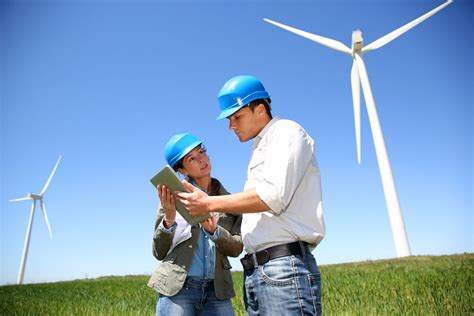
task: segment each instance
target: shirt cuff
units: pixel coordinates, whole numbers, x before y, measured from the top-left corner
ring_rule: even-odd
[[[279,198],[278,193],[274,186],[267,184],[261,183],[256,186],[256,193],[265,204],[270,207],[269,211],[275,215],[279,215],[285,211],[286,207],[283,202]]]
[[[212,234],[211,234],[204,229],[203,230],[206,235],[214,242],[218,240],[221,234],[220,226],[218,224],[217,227],[214,233]]]
[[[164,219],[163,219],[159,225],[158,227],[162,232],[170,234],[174,232],[176,229],[177,225],[176,221],[172,224],[170,228],[166,228],[163,223]]]

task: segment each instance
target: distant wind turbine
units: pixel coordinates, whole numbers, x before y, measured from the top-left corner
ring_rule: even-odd
[[[39,201],[42,212],[46,222],[50,237],[52,240],[52,234],[51,229],[48,218],[45,205],[43,201],[43,197],[54,175],[59,164],[61,159],[61,155],[60,155],[46,183],[43,188],[39,194],[35,194],[29,193],[24,197],[10,200],[10,202],[14,202],[28,200],[32,200],[32,204],[27,231],[25,239],[24,247],[20,265],[19,273],[18,277],[17,284],[23,284],[24,274],[28,252],[31,234],[33,220],[36,206],[36,202]]]
[[[402,214],[400,207],[395,184],[375,104],[364,62],[362,56],[366,53],[377,49],[385,45],[438,12],[453,2],[452,0],[448,1],[416,19],[376,40],[363,48],[363,43],[362,32],[358,30],[352,32],[352,50],[341,42],[297,29],[268,19],[263,20],[274,25],[325,46],[352,56],[353,60],[351,75],[351,79],[354,113],[357,152],[358,164],[361,160],[360,149],[360,86],[361,82],[366,105],[376,152],[380,172],[393,236],[397,254],[398,257],[408,256],[411,254]]]

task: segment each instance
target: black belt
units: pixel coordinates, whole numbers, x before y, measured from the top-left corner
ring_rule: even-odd
[[[302,251],[307,248],[305,242],[296,241],[291,243],[284,244],[271,247],[255,253],[258,265],[262,265],[273,259],[285,256],[294,255],[303,255]],[[254,263],[253,256],[255,254],[247,254],[240,260],[245,271],[246,270],[252,269],[256,267]]]
[[[186,277],[185,284],[186,286],[197,289],[206,288],[213,288],[214,286],[214,279],[203,279],[195,277]]]

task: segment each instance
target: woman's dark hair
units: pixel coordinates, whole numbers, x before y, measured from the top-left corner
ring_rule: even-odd
[[[211,178],[211,182],[210,187],[208,191],[208,195],[213,196],[218,195],[219,193],[220,184],[219,181],[213,178]]]

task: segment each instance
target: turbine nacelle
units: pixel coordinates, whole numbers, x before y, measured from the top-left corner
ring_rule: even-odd
[[[36,200],[40,200],[42,199],[42,195],[32,194],[33,193],[28,193],[26,197],[30,199]]]
[[[362,33],[360,30],[356,30],[352,32],[352,55],[353,55],[358,52],[361,52],[362,50],[363,44],[363,40]]]

